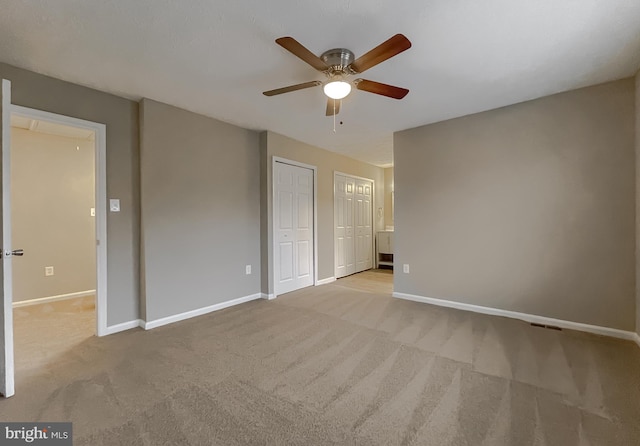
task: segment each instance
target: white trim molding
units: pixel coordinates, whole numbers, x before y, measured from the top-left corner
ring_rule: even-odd
[[[261,298],[264,299],[271,300],[275,299],[276,296],[272,293],[269,294],[265,293],[261,293]]]
[[[262,293],[258,293],[246,296],[220,303],[194,310],[189,311],[171,316],[166,317],[147,322],[143,321],[141,326],[146,330],[148,330],[176,322],[188,319],[226,308],[262,298]]]
[[[106,327],[105,335],[109,335],[117,333],[135,328],[142,327],[143,325],[143,321],[139,319],[134,320]]]
[[[393,292],[393,297],[418,302],[444,307],[484,314],[504,317],[521,320],[527,322],[553,326],[568,329],[596,334],[622,339],[636,341],[640,345],[640,339],[636,333],[613,328],[606,327],[582,323],[529,314],[506,310],[469,304],[453,301],[409,294],[397,292]]]
[[[96,290],[86,290],[77,292],[39,298],[22,301],[13,302],[13,308],[15,308],[46,303],[83,297],[94,295],[96,294]]]
[[[332,283],[336,281],[336,278],[332,276],[324,279],[317,280],[315,284],[317,286],[328,284]]]

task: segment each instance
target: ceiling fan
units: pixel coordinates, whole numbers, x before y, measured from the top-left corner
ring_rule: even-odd
[[[364,79],[356,79],[350,82],[347,77],[363,72],[396,55],[410,48],[412,43],[402,34],[397,34],[384,42],[357,59],[350,50],[343,48],[332,49],[325,52],[318,57],[292,37],[283,37],[276,39],[276,43],[327,76],[327,81],[323,82],[317,80],[262,92],[267,96],[272,96],[322,85],[324,92],[328,97],[326,116],[335,116],[340,110],[340,101],[350,93],[353,85],[356,89],[396,99],[402,99],[409,93],[408,89],[398,87]]]

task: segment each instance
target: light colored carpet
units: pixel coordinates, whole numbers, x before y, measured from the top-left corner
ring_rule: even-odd
[[[25,377],[32,373],[37,374],[44,367],[57,357],[64,354],[78,345],[94,336],[96,332],[95,309],[95,295],[41,304],[14,308],[15,361],[17,370]]]
[[[147,332],[134,330],[103,338],[92,337],[52,359],[36,373],[23,377],[18,370],[16,397],[0,402],[0,420],[74,421],[75,445],[375,445],[454,445],[583,446],[640,444],[640,349],[632,343],[568,331],[561,332],[532,327],[526,323],[393,299],[388,294],[391,275],[374,271],[284,295],[273,301],[259,300]],[[376,282],[385,292],[376,294]]]

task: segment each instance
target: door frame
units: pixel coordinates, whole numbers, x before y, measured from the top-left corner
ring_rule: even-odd
[[[96,263],[96,336],[104,336],[108,334],[107,323],[107,202],[106,167],[106,125],[104,124],[21,106],[11,104],[10,114],[37,120],[47,121],[59,124],[95,131],[95,211]]]
[[[336,197],[335,188],[336,176],[338,175],[371,182],[372,186],[371,204],[372,240],[372,269],[376,268],[377,263],[375,259],[375,248],[377,229],[375,206],[375,180],[368,178],[334,170],[333,177],[333,208],[335,213],[335,203]],[[332,232],[333,234],[333,240],[334,252],[335,250],[336,241],[335,226],[335,217],[334,215],[333,228]],[[334,277],[337,278],[335,260],[335,251],[334,254]]]
[[[312,170],[313,174],[313,249],[313,272],[314,276],[312,281],[314,286],[318,286],[318,249],[317,236],[318,232],[317,227],[317,167],[315,166],[292,160],[275,156],[272,156],[271,171],[271,228],[271,236],[272,240],[270,261],[273,266],[272,270],[273,296],[269,296],[270,299],[277,297],[276,282],[278,274],[277,267],[275,260],[275,253],[277,240],[273,214],[276,200],[276,191],[274,177],[275,167],[276,163],[280,163]]]

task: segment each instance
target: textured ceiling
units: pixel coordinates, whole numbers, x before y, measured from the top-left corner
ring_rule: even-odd
[[[510,104],[538,97],[633,75],[640,66],[640,0],[322,0],[188,0],[0,0],[0,61],[130,98],[148,97],[255,130],[271,130],[308,143],[379,165],[392,163],[392,132]],[[343,103],[336,134],[332,119],[324,116],[325,100],[321,87],[268,98],[261,91],[322,78],[324,76],[275,44],[276,37],[293,36],[317,55],[333,47],[346,47],[359,56],[396,33],[404,33],[412,42],[414,47],[365,73],[360,77],[409,88],[412,92],[401,102],[355,90]]]

